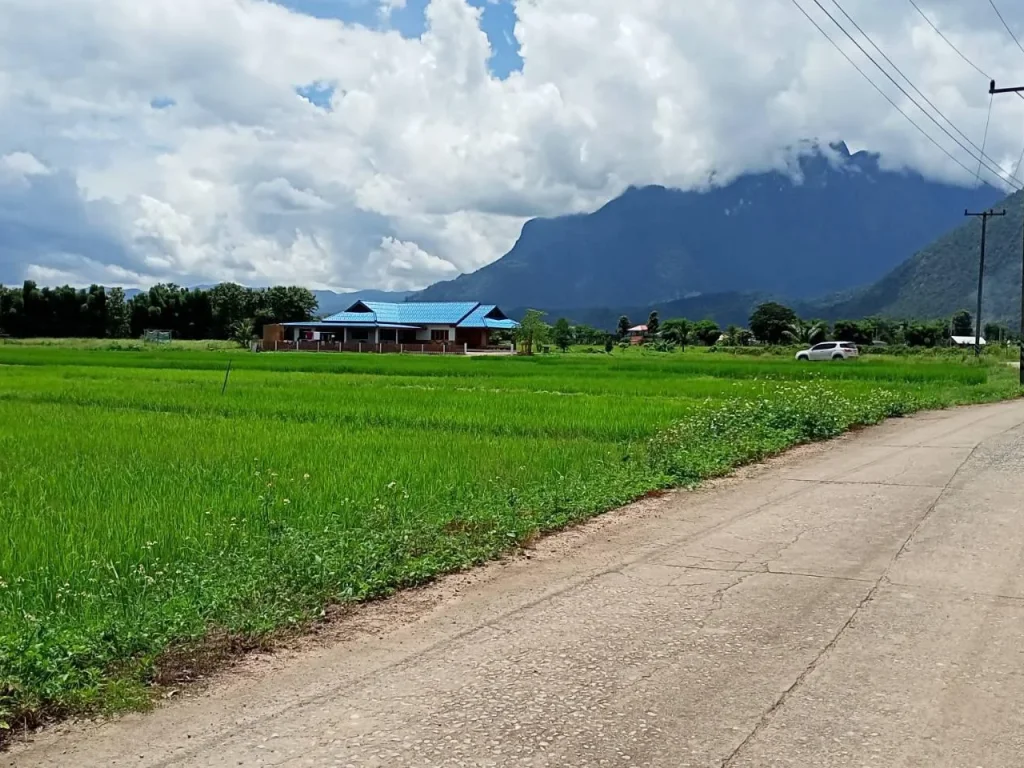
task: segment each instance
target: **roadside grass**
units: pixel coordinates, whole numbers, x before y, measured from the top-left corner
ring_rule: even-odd
[[[546,356],[533,359],[481,359],[302,354],[254,355],[230,351],[166,350],[121,351],[0,345],[0,658],[0,721],[9,727],[60,715],[141,707],[164,659],[214,636],[250,644],[282,627],[301,627],[321,617],[326,606],[378,597],[499,556],[536,538],[662,488],[691,485],[806,441],[830,438],[849,428],[922,409],[1017,396],[1016,372],[1005,366],[875,360],[807,367],[786,360],[677,357]],[[227,391],[220,393],[227,359],[234,364]]]

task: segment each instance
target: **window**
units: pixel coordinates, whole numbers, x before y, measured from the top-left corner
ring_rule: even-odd
[[[369,331],[364,328],[358,328],[350,330],[349,337],[350,341],[355,342],[366,342],[369,338]]]
[[[841,347],[845,349],[852,349],[856,348],[856,344],[848,342],[844,342],[840,344],[840,348]]]
[[[817,345],[812,348],[812,351],[819,351],[830,350],[836,347],[836,343],[823,343]]]
[[[445,342],[449,340],[449,333],[447,329],[431,329],[431,342]]]

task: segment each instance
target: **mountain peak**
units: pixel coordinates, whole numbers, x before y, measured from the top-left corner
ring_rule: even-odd
[[[999,199],[1001,193],[990,187],[968,189],[927,180],[917,174],[881,170],[877,155],[862,151],[852,154],[844,141],[826,145],[805,141],[787,152],[790,162],[786,170],[744,175],[724,185],[686,191],[656,185],[634,186],[593,213],[529,221],[509,254],[476,272],[428,288],[415,297],[424,300],[480,300],[511,307],[636,307],[697,293],[755,292],[803,299],[845,291],[876,280],[938,236],[961,223],[963,207],[986,207]]]

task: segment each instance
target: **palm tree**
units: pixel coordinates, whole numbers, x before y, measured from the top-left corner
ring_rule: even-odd
[[[817,343],[825,334],[825,327],[820,323],[805,323],[798,320],[793,323],[789,324],[784,332],[784,336],[795,344],[810,345]]]

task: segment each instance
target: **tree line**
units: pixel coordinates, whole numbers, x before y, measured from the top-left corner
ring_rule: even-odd
[[[936,347],[949,345],[951,336],[974,336],[974,319],[968,311],[961,310],[949,318],[926,321],[914,320],[894,320],[878,317],[830,322],[824,320],[800,318],[793,309],[777,302],[766,302],[755,307],[748,320],[748,327],[729,325],[723,328],[711,318],[695,321],[685,318],[660,319],[658,311],[651,311],[646,322],[647,330],[639,334],[637,341],[661,350],[690,346],[811,345],[828,340],[853,342],[863,347],[878,343],[916,347]],[[564,351],[574,345],[603,346],[610,352],[615,344],[626,345],[631,343],[631,328],[636,327],[627,315],[620,316],[614,332],[610,333],[587,325],[573,325],[567,318],[560,318],[551,326],[541,320],[543,313],[531,311],[520,334],[534,345],[550,342]],[[1016,340],[1016,335],[1003,324],[989,323],[984,325],[982,335],[991,343]]]
[[[170,284],[158,284],[127,299],[123,288],[107,289],[95,284],[86,289],[69,286],[39,288],[34,281],[25,281],[21,288],[0,286],[0,333],[20,338],[45,337],[138,338],[147,330],[170,331],[176,339],[223,339],[247,337],[260,334],[265,324],[308,320],[314,316],[318,303],[312,291],[299,287],[249,288],[231,283],[223,283],[211,288],[188,288]]]

